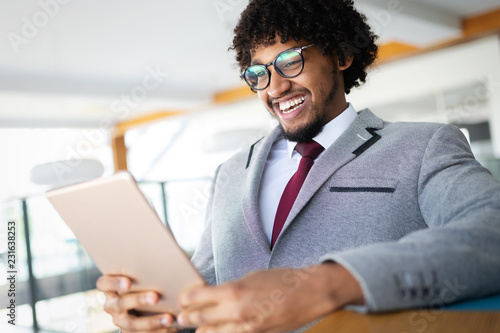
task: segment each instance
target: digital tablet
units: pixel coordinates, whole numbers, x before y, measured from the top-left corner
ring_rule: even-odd
[[[46,196],[103,274],[128,276],[132,281],[131,291],[153,290],[160,294],[159,302],[155,305],[136,309],[148,313],[163,312],[178,313],[179,309],[177,301],[179,292],[188,287],[205,284],[204,280],[191,263],[187,255],[176,242],[172,234],[164,225],[139,188],[133,177],[127,171],[119,171],[114,175],[46,192]]]

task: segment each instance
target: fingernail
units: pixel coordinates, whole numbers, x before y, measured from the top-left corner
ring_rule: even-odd
[[[127,281],[122,279],[123,280],[120,280],[119,284],[119,288],[124,291],[128,290],[128,285]]]
[[[171,317],[164,317],[159,321],[161,321],[161,325],[165,327],[170,327],[173,322]]]
[[[149,294],[145,296],[145,302],[150,305],[153,305],[155,300],[154,299],[153,295]]]

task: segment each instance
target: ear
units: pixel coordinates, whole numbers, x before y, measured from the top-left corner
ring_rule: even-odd
[[[352,64],[354,59],[352,55],[349,55],[348,57],[347,55],[345,60],[341,60],[338,58],[337,57],[338,61],[339,70],[342,71],[343,71],[349,68]]]

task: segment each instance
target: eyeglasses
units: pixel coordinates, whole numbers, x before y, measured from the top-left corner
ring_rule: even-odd
[[[248,67],[242,72],[241,76],[253,90],[262,90],[267,88],[270,82],[271,74],[267,67],[273,65],[277,73],[284,78],[292,78],[298,76],[302,71],[304,67],[304,60],[302,52],[305,49],[315,45],[314,43],[306,46],[293,48],[283,51],[277,55],[273,61],[264,65],[253,65]]]

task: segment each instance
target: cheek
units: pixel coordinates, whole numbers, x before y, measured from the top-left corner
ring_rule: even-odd
[[[325,67],[323,72],[315,73],[315,79],[310,81],[311,83],[309,87],[308,87],[311,91],[313,97],[313,101],[319,102],[326,98],[325,93],[329,92],[333,88],[334,84],[334,79],[331,73],[331,68]]]
[[[268,94],[262,91],[258,91],[257,94],[258,98],[259,98],[270,115],[275,118],[277,117],[275,114],[274,110],[269,106],[268,101]]]
[[[266,93],[263,91],[258,91],[257,94],[258,98],[264,103],[267,108],[268,105],[268,97],[267,93]]]

